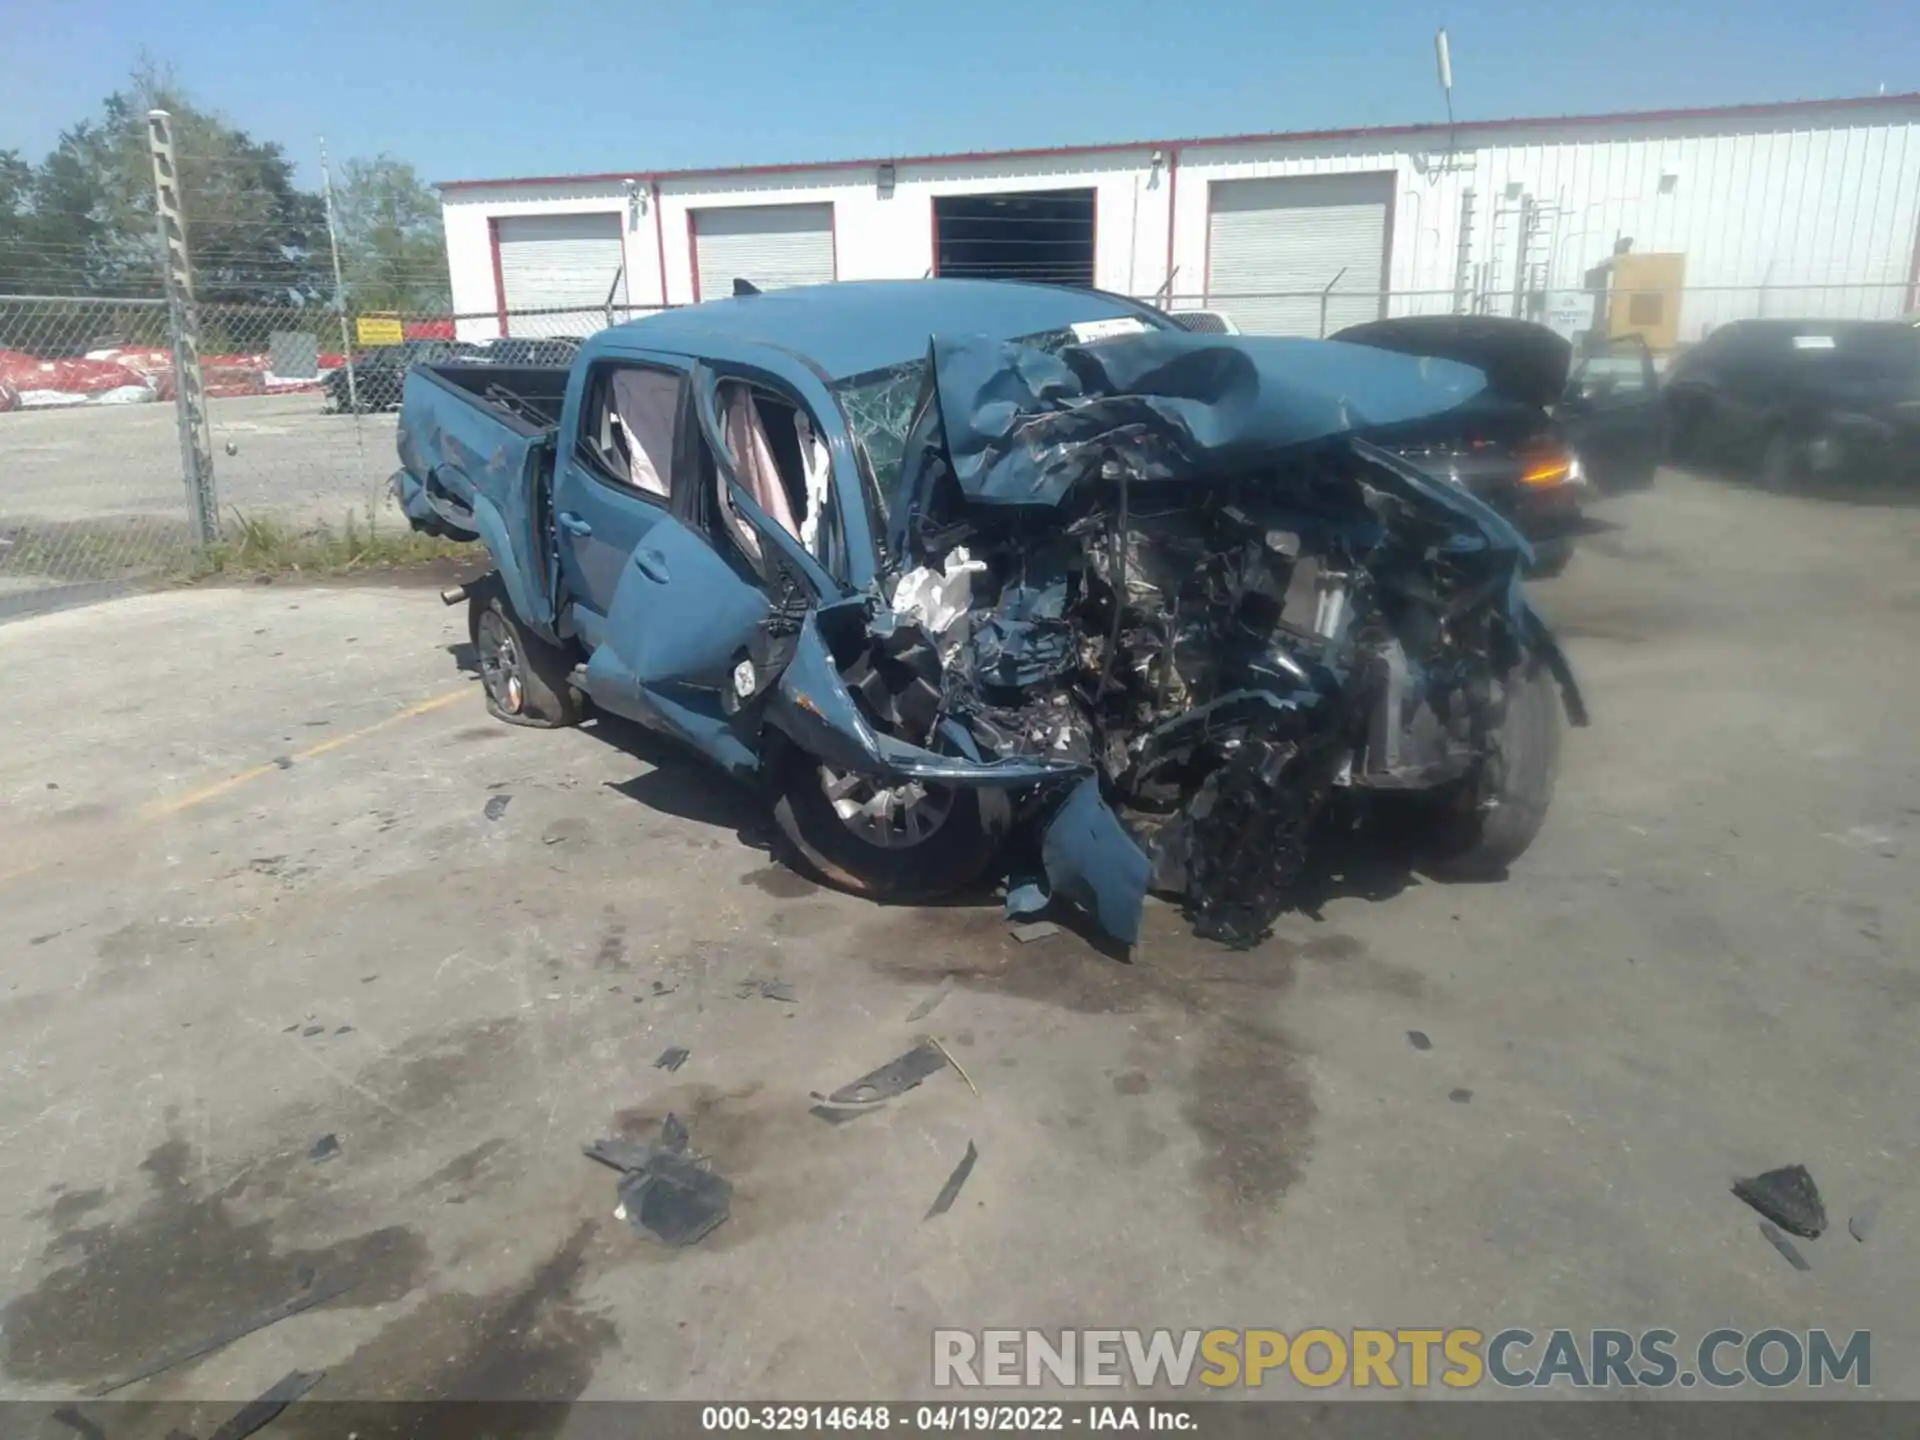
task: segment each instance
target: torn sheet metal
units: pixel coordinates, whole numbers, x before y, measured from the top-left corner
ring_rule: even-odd
[[[1101,796],[1097,780],[1090,776],[1077,785],[1048,824],[1042,842],[1042,860],[1054,893],[1076,904],[1093,916],[1108,933],[1129,946],[1137,941],[1152,863]]]
[[[880,779],[1003,789],[1027,828],[1007,913],[1031,914],[1056,895],[1084,908],[1115,939],[1135,943],[1149,887],[1178,895],[1199,933],[1236,945],[1256,944],[1299,885],[1322,817],[1366,791],[1471,784],[1484,771],[1515,677],[1550,670],[1576,724],[1586,716],[1570,667],[1519,582],[1531,549],[1512,524],[1466,490],[1430,476],[1380,445],[1474,398],[1485,382],[1470,366],[1358,346],[1149,331],[1057,347],[938,337],[889,508],[894,584],[804,617],[767,719],[827,766]]]
[[[1363,346],[1275,337],[1225,337],[1157,330],[1049,351],[1013,342],[936,337],[929,352],[936,398],[908,438],[904,464],[890,510],[896,544],[904,544],[907,527],[925,510],[937,472],[948,473],[969,502],[997,506],[1055,506],[1099,465],[1101,446],[1126,438],[1139,449],[1143,481],[1209,482],[1270,467],[1276,453],[1317,441],[1392,426],[1442,413],[1468,401],[1485,387],[1481,372],[1452,361],[1401,356]]]

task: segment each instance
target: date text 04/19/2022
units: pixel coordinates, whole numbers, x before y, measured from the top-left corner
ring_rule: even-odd
[[[1011,1433],[1143,1430],[1173,1432],[1193,1429],[1194,1417],[1185,1410],[1132,1404],[1064,1406],[1049,1404],[1022,1405],[944,1404],[894,1407],[885,1405],[714,1405],[701,1408],[701,1429],[708,1432],[769,1432],[812,1433],[824,1430],[942,1434],[951,1433]]]

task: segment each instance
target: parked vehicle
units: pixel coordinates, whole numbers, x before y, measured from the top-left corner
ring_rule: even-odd
[[[1822,480],[1911,481],[1920,475],[1920,329],[1904,321],[1740,320],[1716,328],[1699,344],[1679,355],[1668,370],[1664,390],[1676,458],[1697,463],[1751,466],[1761,485],[1778,491]]]
[[[1573,345],[1555,331],[1529,321],[1493,316],[1435,315],[1385,319],[1349,327],[1332,338],[1413,355],[1442,357],[1476,366],[1487,376],[1487,390],[1474,402],[1411,428],[1410,434],[1384,443],[1425,470],[1463,486],[1513,521],[1534,546],[1533,574],[1552,575],[1565,568],[1584,525],[1583,506],[1591,489],[1620,490],[1651,485],[1664,445],[1656,376],[1651,356],[1637,336],[1590,341],[1576,366]]]
[[[324,385],[326,408],[337,413],[381,411],[400,406],[405,376],[414,366],[474,358],[478,347],[461,342],[446,340],[416,340],[388,346],[375,346],[353,353],[351,377],[345,364],[327,373]]]
[[[797,859],[823,879],[863,894],[921,898],[959,888],[1001,863],[1015,913],[1061,896],[1130,944],[1150,886],[1180,897],[1201,933],[1251,944],[1288,902],[1323,823],[1359,824],[1377,805],[1412,805],[1440,867],[1495,874],[1528,846],[1544,818],[1557,763],[1562,708],[1585,723],[1573,675],[1517,580],[1525,541],[1489,507],[1359,437],[1356,416],[1385,430],[1454,408],[1484,388],[1475,369],[1320,342],[1190,334],[1134,301],[1082,290],[995,281],[850,282],[707,302],[612,328],[586,341],[570,370],[425,365],[409,375],[398,434],[400,503],[417,529],[484,542],[496,570],[444,598],[466,603],[489,710],[511,724],[568,725],[591,703],[671,735],[765,792]]]
[[[574,337],[529,338],[503,337],[477,345],[471,359],[478,363],[512,366],[565,366],[571,363],[582,342]]]

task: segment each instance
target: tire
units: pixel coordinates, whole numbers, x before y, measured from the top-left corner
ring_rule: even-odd
[[[926,787],[944,806],[940,823],[919,841],[885,847],[868,839],[837,811],[826,785],[841,778],[797,748],[783,744],[773,762],[773,811],[776,824],[806,870],[828,885],[868,898],[912,902],[934,899],[963,888],[980,877],[998,853],[1007,825],[1007,801],[1001,792],[964,787]]]
[[[514,613],[496,574],[469,586],[469,633],[475,650],[488,712],[506,723],[537,728],[559,728],[576,724],[580,717],[580,701],[570,682],[572,667],[570,654],[527,630]]]
[[[1768,435],[1761,454],[1756,477],[1761,488],[1772,493],[1785,494],[1797,490],[1804,483],[1806,472],[1805,444],[1782,427],[1777,427]]]
[[[1544,824],[1558,772],[1564,725],[1562,704],[1554,679],[1542,662],[1529,661],[1509,678],[1504,714],[1492,738],[1491,751],[1477,777],[1445,797],[1433,828],[1425,869],[1437,879],[1464,881],[1502,879],[1509,865],[1528,849]]]

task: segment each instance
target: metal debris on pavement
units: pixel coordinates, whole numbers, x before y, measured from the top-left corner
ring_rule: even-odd
[[[1415,1030],[1406,1031],[1406,1037],[1411,1046],[1418,1051],[1428,1051],[1433,1047],[1430,1039],[1423,1031]]]
[[[684,1047],[674,1046],[665,1050],[656,1061],[654,1068],[664,1069],[671,1073],[676,1072],[690,1057],[690,1051]]]
[[[731,1198],[731,1183],[712,1172],[706,1159],[691,1151],[688,1127],[671,1113],[664,1119],[658,1141],[601,1140],[585,1147],[586,1155],[619,1171],[617,1216],[671,1246],[693,1245],[729,1217]]]
[[[976,1097],[980,1094],[977,1086],[961,1064],[936,1037],[929,1036],[929,1043],[935,1046]]]
[[[970,1139],[963,1157],[953,1170],[924,1218],[929,1219],[947,1213],[970,1175],[978,1157],[976,1145]]]
[[[1731,1192],[1768,1219],[1792,1234],[1810,1239],[1816,1238],[1826,1229],[1828,1221],[1822,1201],[1812,1177],[1804,1166],[1796,1164],[1766,1172],[1756,1177],[1736,1181]]]
[[[342,1153],[342,1148],[335,1134],[330,1132],[318,1138],[309,1149],[308,1158],[315,1163],[321,1163],[331,1159]]]
[[[736,989],[736,998],[764,998],[785,1003],[797,1003],[797,991],[790,982],[776,979],[768,981],[743,980]]]
[[[1032,943],[1059,934],[1062,928],[1057,924],[1048,920],[1013,924],[1009,928],[1014,939],[1023,944]]]
[[[301,1398],[324,1378],[325,1371],[308,1372],[292,1371],[254,1400],[247,1403],[213,1431],[210,1440],[244,1440],[272,1422],[290,1405]]]
[[[949,973],[935,990],[916,1005],[906,1016],[906,1023],[912,1024],[924,1019],[950,994],[954,986],[954,977]]]
[[[1869,1200],[1853,1213],[1848,1222],[1848,1228],[1855,1241],[1865,1243],[1877,1222],[1881,1201],[1876,1197]]]
[[[928,1077],[949,1066],[946,1053],[931,1041],[924,1041],[913,1049],[885,1065],[833,1092],[827,1099],[833,1105],[871,1104],[895,1098],[917,1086]]]
[[[240,1339],[321,1304],[349,1291],[365,1277],[360,1273],[348,1273],[325,1280],[309,1277],[307,1286],[300,1293],[200,1339],[184,1343],[141,1370],[94,1387],[88,1394],[96,1398],[108,1395],[224,1348]]]
[[[484,809],[484,817],[489,821],[497,821],[503,816],[513,798],[511,794],[496,794],[487,800]]]
[[[1761,1221],[1758,1227],[1761,1233],[1774,1247],[1797,1271],[1810,1271],[1811,1265],[1799,1249],[1778,1227],[1767,1221]]]

